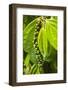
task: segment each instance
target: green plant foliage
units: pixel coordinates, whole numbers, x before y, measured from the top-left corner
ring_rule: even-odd
[[[49,21],[47,18],[46,23],[46,27],[48,39],[51,45],[56,49],[57,49],[57,19],[56,19],[52,17]]]
[[[32,50],[33,46],[33,41],[34,35],[34,31],[36,23],[36,20],[33,21],[27,25],[27,26],[24,30],[24,51],[26,52],[30,52]]]
[[[24,63],[23,70],[23,74],[35,74],[50,73],[57,73],[57,30],[58,32],[57,27],[57,17],[55,16],[34,16],[24,15],[23,18],[24,16],[23,22],[24,26],[23,35],[24,36],[23,39],[23,46],[24,56],[23,65]]]
[[[48,51],[47,48],[48,50],[48,45],[47,36],[46,29],[45,29],[42,27],[39,33],[38,38],[38,43],[40,51],[43,56],[44,57],[45,57]]]

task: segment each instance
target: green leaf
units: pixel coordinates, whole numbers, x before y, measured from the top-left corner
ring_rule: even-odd
[[[37,63],[36,59],[36,55],[34,47],[30,53],[29,51],[30,57],[30,61],[34,64],[35,64]]]
[[[24,28],[32,21],[36,18],[37,18],[37,16],[27,15],[23,15],[23,28]]]
[[[38,65],[37,69],[36,74],[40,74],[40,69]]]
[[[36,64],[33,64],[31,68],[30,73],[33,73],[33,71],[36,66]]]
[[[27,66],[29,66],[30,56],[28,53],[24,61],[24,64]]]
[[[35,63],[31,68],[31,73],[34,74],[36,73],[37,69],[37,65]]]
[[[50,62],[55,61],[53,60],[57,60],[57,50],[54,48],[52,48],[54,47],[49,44],[49,55],[47,56],[46,57],[45,61]]]
[[[46,23],[46,28],[47,34],[48,38],[47,36],[48,40],[53,47],[57,50],[57,19],[53,18],[52,18],[48,20],[47,18]]]
[[[24,70],[25,74],[30,74],[29,70],[31,69],[28,67],[25,69]]]
[[[52,72],[57,73],[57,64],[56,60],[52,60],[54,61],[50,63],[50,67]]]
[[[38,44],[40,51],[44,58],[46,56],[47,52],[48,43],[47,40],[47,36],[46,29],[43,27],[42,27],[39,33],[38,38]]]
[[[25,65],[24,69],[23,69],[25,74],[30,74],[30,67],[31,69],[30,60],[30,55],[28,53],[26,57],[24,60],[24,65]]]
[[[33,64],[33,66],[31,68],[31,73],[34,74],[40,74],[41,72],[40,73],[40,68],[39,64]]]
[[[34,32],[36,24],[36,19],[34,20],[30,23],[28,24],[24,31],[24,43],[23,41],[24,45],[24,51],[26,52],[30,52],[32,50],[33,46],[33,44]]]

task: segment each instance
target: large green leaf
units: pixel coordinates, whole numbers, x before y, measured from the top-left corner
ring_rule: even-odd
[[[48,37],[47,36],[48,40],[53,47],[57,50],[57,19],[53,18],[49,19],[47,19],[46,22],[46,27],[47,35]]]
[[[56,51],[57,49],[57,18],[53,17],[50,19],[46,19],[45,27],[43,24],[42,27],[40,30],[38,37],[38,43],[39,49],[42,55],[43,55],[43,59],[46,61],[50,62],[52,60],[50,59],[45,58],[51,55],[49,54],[52,53],[50,48],[50,44]]]
[[[42,27],[39,33],[38,38],[38,44],[40,51],[44,58],[46,56],[47,52],[48,43],[47,40],[46,28]]]
[[[36,19],[35,20],[34,19],[31,23],[30,22],[24,30],[24,51],[26,52],[30,52],[32,50],[33,46],[33,44],[34,32],[36,24]]]

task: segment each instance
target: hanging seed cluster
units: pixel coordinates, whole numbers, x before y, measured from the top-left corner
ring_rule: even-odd
[[[34,35],[34,45],[36,57],[38,64],[42,64],[43,62],[43,56],[42,56],[38,46],[38,38],[39,32],[42,26],[41,18],[40,17],[37,21],[35,30]]]

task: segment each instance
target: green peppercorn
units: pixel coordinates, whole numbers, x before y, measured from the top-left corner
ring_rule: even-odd
[[[37,40],[39,32],[42,26],[42,19],[40,17],[37,21],[34,34],[34,38],[33,43],[35,45],[33,45],[35,49],[36,58],[38,63],[41,64],[43,60],[43,58],[39,49],[38,45],[38,41]]]

